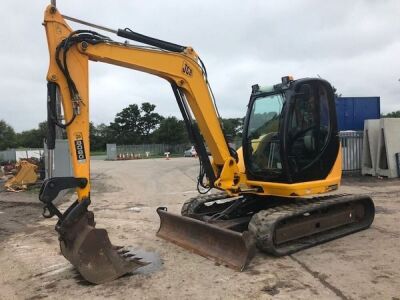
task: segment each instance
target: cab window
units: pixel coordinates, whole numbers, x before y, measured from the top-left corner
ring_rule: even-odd
[[[293,104],[290,110],[288,132],[288,161],[293,171],[298,172],[306,168],[315,161],[323,150],[328,140],[328,136],[330,128],[329,111],[327,93],[325,87],[321,85],[317,87],[307,84],[303,84],[295,95]]]

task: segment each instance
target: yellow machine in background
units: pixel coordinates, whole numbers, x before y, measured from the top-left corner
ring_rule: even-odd
[[[112,245],[105,230],[95,228],[94,215],[88,208],[90,201],[90,172],[88,66],[89,60],[111,64],[155,75],[169,81],[200,161],[200,169],[198,183],[199,192],[207,192],[214,188],[220,192],[195,197],[186,201],[182,208],[182,215],[170,214],[164,206],[157,209],[161,222],[159,236],[233,268],[242,270],[251,258],[256,244],[262,251],[275,255],[285,255],[369,227],[374,217],[374,204],[368,196],[334,195],[310,198],[304,197],[333,191],[339,187],[341,176],[341,155],[338,134],[333,90],[328,82],[319,78],[294,79],[290,77],[283,77],[280,83],[269,87],[253,86],[244,126],[242,150],[233,150],[226,141],[207,76],[206,68],[197,53],[191,48],[148,37],[127,29],[114,30],[61,15],[54,5],[46,8],[44,20],[50,57],[48,75],[48,105],[49,149],[53,148],[55,126],[64,127],[67,132],[75,177],[50,178],[45,181],[40,192],[40,199],[45,205],[46,217],[58,216],[59,220],[56,226],[60,241],[61,252],[89,282],[100,283],[114,279],[145,264],[132,253]],[[94,27],[147,45],[141,46],[117,42],[106,36],[90,30],[71,30],[65,19]],[[52,202],[60,191],[69,188],[77,188],[77,200],[62,214]],[[57,89],[60,93],[66,122],[60,125],[55,113]],[[212,159],[207,154],[206,145],[210,151]]]
[[[38,166],[27,161],[21,160],[22,161],[18,162],[16,166],[17,172],[15,175],[5,182],[4,187],[7,189],[12,190],[23,189],[27,187],[29,185],[36,183],[39,177],[37,173]]]

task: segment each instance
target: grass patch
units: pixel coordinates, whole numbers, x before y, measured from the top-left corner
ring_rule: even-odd
[[[107,155],[107,152],[105,151],[91,151],[90,155],[93,156],[102,156]]]

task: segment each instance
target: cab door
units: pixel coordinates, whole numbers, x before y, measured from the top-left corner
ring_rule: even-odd
[[[339,151],[339,141],[337,127],[336,111],[333,90],[329,83],[321,79],[305,79],[294,82],[293,88],[287,92],[288,106],[284,120],[282,145],[283,163],[288,175],[288,181],[293,183],[323,179],[327,177],[335,162]]]

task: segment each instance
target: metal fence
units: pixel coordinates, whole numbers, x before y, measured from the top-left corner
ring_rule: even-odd
[[[123,145],[107,144],[107,159],[111,160],[120,159],[135,159],[159,156],[164,156],[164,153],[169,152],[170,154],[174,154],[183,155],[185,150],[187,150],[192,146],[189,144],[179,144],[175,145],[165,144],[151,144],[129,145]]]
[[[19,161],[20,159],[35,158],[39,159],[43,156],[43,152],[44,150],[40,148],[30,148],[28,149],[12,149],[1,151],[0,152],[0,161]]]
[[[339,135],[342,148],[342,168],[343,172],[361,172],[362,161],[363,139],[363,131],[341,131]]]
[[[123,158],[127,159],[142,158],[158,156],[163,156],[165,152],[169,152],[172,154],[176,154],[183,155],[184,151],[190,148],[191,144],[180,144],[176,145],[162,144],[152,144],[130,145],[123,145],[107,144],[107,159],[114,160]],[[360,172],[362,164],[363,136],[363,131],[341,131],[339,135],[342,148],[342,168],[343,172]]]
[[[10,149],[8,150],[0,151],[0,162],[3,161],[16,161],[16,150],[14,149]]]

